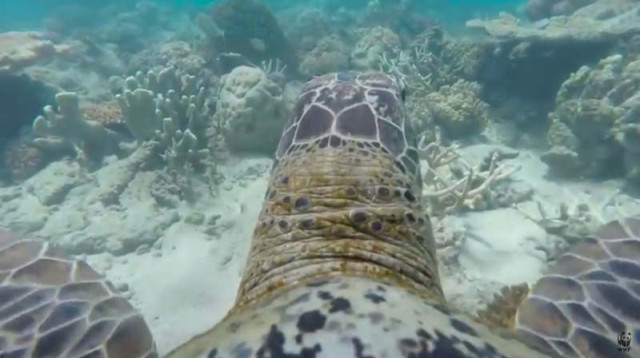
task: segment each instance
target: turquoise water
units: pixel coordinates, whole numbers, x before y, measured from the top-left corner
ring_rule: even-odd
[[[525,1],[521,0],[421,0],[415,2],[418,8],[442,21],[454,26],[462,24],[467,20],[474,17],[488,17],[496,15],[499,11],[517,12],[519,6]],[[42,27],[42,22],[49,14],[61,11],[68,6],[87,4],[87,2],[78,0],[63,0],[59,1],[49,0],[26,0],[22,1],[6,0],[0,0],[0,31],[38,29]],[[364,9],[369,1],[365,0],[338,1],[334,0],[311,0],[307,1],[289,0],[262,1],[275,10],[284,9],[291,6],[308,4],[314,6],[330,8],[343,7],[351,9]],[[178,0],[168,1],[152,1],[158,3],[173,6],[177,9],[187,10],[202,9],[221,1],[192,1]],[[114,0],[112,1],[93,1],[92,7],[121,4],[123,8],[132,7],[135,1]],[[91,19],[95,21],[100,21],[100,19]]]

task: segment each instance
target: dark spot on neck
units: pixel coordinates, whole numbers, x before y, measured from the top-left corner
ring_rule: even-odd
[[[463,333],[473,336],[477,336],[477,334],[475,330],[470,326],[466,323],[460,320],[455,318],[450,318],[450,322],[454,329],[455,329]]]
[[[387,301],[386,300],[384,297],[374,293],[366,293],[364,297],[369,300],[376,304],[383,302]]]
[[[374,231],[378,231],[382,230],[383,225],[381,221],[377,220],[371,223],[371,229]]]
[[[331,281],[327,280],[316,280],[318,281],[309,282],[307,285],[307,287],[319,287],[327,284]]]
[[[386,187],[378,187],[377,191],[377,195],[381,197],[388,197],[390,194],[390,192],[388,188]]]
[[[333,299],[333,295],[330,292],[326,291],[319,291],[318,293],[318,297],[323,300],[329,300]]]
[[[311,229],[315,227],[315,220],[311,218],[307,218],[302,221],[302,228],[307,229]]]
[[[298,330],[304,333],[311,333],[323,328],[326,322],[326,316],[322,314],[319,310],[314,310],[303,313],[298,319],[297,326]]]
[[[295,201],[294,205],[296,209],[301,211],[307,209],[310,203],[308,198],[304,197],[300,197]]]
[[[409,201],[410,202],[415,202],[416,198],[415,197],[412,193],[411,191],[407,190],[404,194],[405,199]]]
[[[367,215],[365,212],[361,211],[357,211],[353,213],[351,218],[354,223],[359,224],[360,224],[366,221],[367,217]]]
[[[364,345],[359,338],[352,338],[352,343],[354,347],[355,353],[355,357],[358,358],[374,358],[374,357],[370,355],[366,355],[364,352]]]
[[[351,308],[350,301],[347,299],[340,297],[334,299],[330,302],[331,306],[329,310],[329,313],[333,313],[343,311],[347,311]]]
[[[414,214],[410,212],[409,212],[405,214],[405,217],[409,223],[414,223],[416,222],[416,218]]]

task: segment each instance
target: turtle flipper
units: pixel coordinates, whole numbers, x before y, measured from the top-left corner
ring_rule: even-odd
[[[44,357],[48,358],[91,357],[118,358],[151,358],[157,356],[149,328],[142,317],[124,298],[120,297],[109,283],[84,262],[71,259],[47,243],[39,240],[21,240],[7,233],[0,232],[0,357]]]
[[[637,357],[640,346],[640,215],[632,218],[618,220],[605,225],[594,234],[560,257],[544,277],[537,282],[519,309],[516,318],[516,331],[526,340],[548,351],[556,353],[564,357]],[[630,336],[635,337],[635,341],[627,348],[623,340]]]

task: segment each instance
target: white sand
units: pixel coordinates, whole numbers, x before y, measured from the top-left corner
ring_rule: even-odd
[[[198,211],[207,214],[219,214],[219,236],[210,236],[197,231],[194,226],[180,222],[170,227],[159,241],[162,245],[159,256],[155,250],[142,255],[134,254],[113,258],[105,254],[88,256],[89,262],[99,270],[105,267],[106,261],[111,261],[111,268],[105,270],[106,276],[116,285],[126,283],[133,294],[132,303],[140,309],[149,322],[161,356],[195,335],[212,327],[223,318],[234,301],[249,249],[251,235],[260,210],[267,183],[267,174],[249,181],[245,187],[235,186],[230,190],[221,190],[220,196],[207,203],[198,203]],[[269,165],[270,160],[244,160],[238,166],[224,169],[230,177],[228,181],[233,181],[234,173],[256,164]]]

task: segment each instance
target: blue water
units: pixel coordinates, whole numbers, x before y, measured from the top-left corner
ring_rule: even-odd
[[[118,0],[103,1],[95,0],[84,1],[80,0],[0,0],[0,31],[42,29],[42,23],[48,14],[58,11],[69,5],[88,5],[92,7],[101,6],[108,4],[112,5],[120,3],[123,8],[135,6],[136,1]],[[523,0],[415,0],[421,10],[432,15],[447,24],[456,26],[463,24],[467,20],[474,17],[489,17],[494,16],[501,11],[516,13]],[[275,10],[286,8],[298,4],[312,4],[319,7],[332,8],[342,7],[354,9],[364,9],[370,0],[309,0],[305,1],[299,0],[272,0],[270,1],[262,1]],[[190,0],[152,1],[153,2],[174,6],[178,9],[191,10],[203,8],[222,1]],[[101,19],[91,19],[97,21]]]

